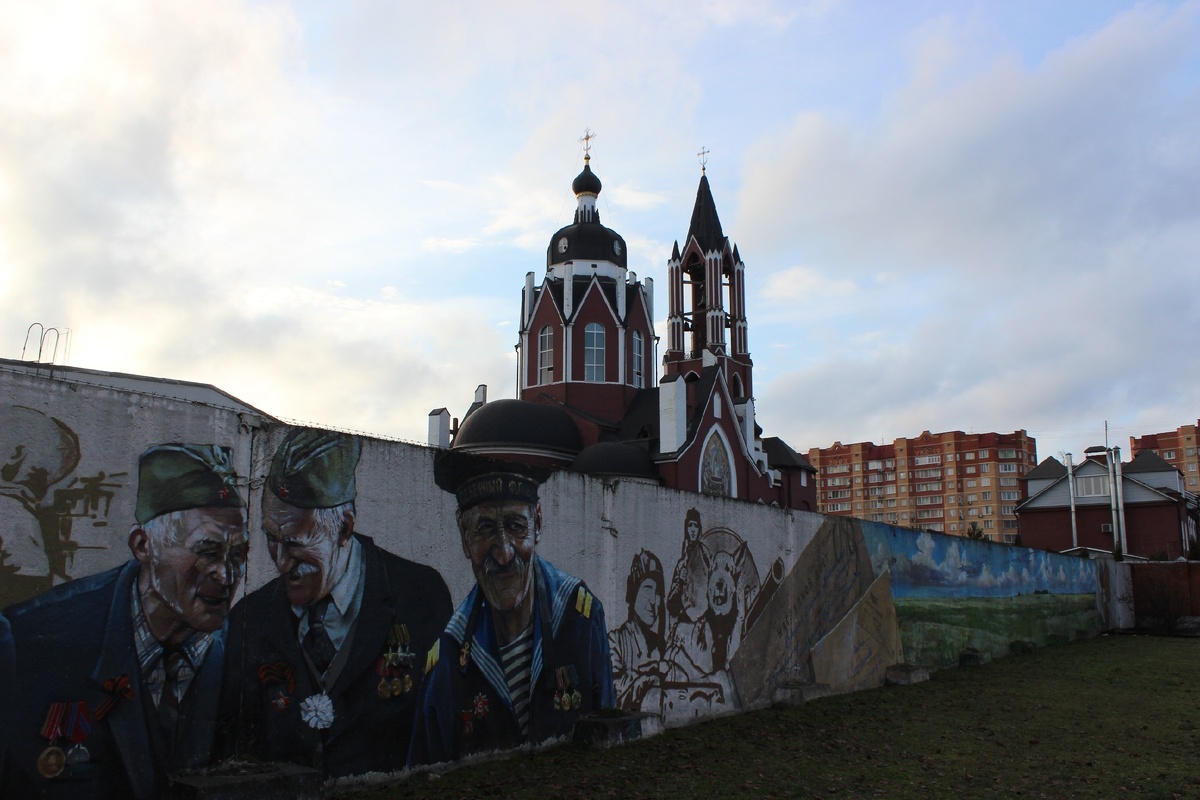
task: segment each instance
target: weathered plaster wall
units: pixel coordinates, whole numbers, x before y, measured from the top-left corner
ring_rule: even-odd
[[[542,535],[537,554],[585,582],[604,608],[619,706],[660,714],[669,725],[768,704],[780,685],[819,683],[841,692],[879,685],[892,664],[947,665],[968,645],[1001,656],[1015,639],[1044,643],[1052,636],[1099,630],[1111,616],[1094,563],[1040,552],[689,493],[633,480],[601,480],[561,471],[541,487]],[[27,575],[57,582],[101,571],[127,560],[139,454],[153,444],[178,441],[230,446],[249,502],[250,557],[243,596],[276,576],[261,530],[261,492],[276,449],[290,428],[236,409],[38,377],[5,376],[5,440],[0,541],[7,550],[15,536],[54,529],[71,551],[58,578],[29,562],[0,572],[0,592],[13,602],[35,593]],[[357,528],[386,550],[439,571],[457,605],[475,582],[454,524],[455,500],[433,483],[434,449],[364,437],[357,475]],[[36,455],[44,464],[44,488],[19,468]]]

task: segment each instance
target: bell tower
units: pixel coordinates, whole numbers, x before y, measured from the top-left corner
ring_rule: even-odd
[[[698,375],[704,367],[719,366],[735,402],[746,403],[752,399],[752,361],[749,354],[745,302],[745,267],[737,247],[724,235],[703,164],[707,151],[702,149],[702,173],[687,235],[682,250],[677,240],[668,263],[669,302],[667,347],[664,356],[664,377]]]

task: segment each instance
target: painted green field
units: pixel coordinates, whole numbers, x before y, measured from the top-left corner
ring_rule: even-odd
[[[1012,641],[1024,641],[1042,645],[1052,641],[1071,640],[1079,637],[1080,632],[1095,632],[1101,627],[1093,594],[1065,595],[1036,594],[1005,598],[911,598],[896,600],[896,609],[907,663],[925,666],[951,666],[957,664],[959,655],[964,648],[971,647],[995,657],[1008,655]]]
[[[1200,796],[1200,640],[1106,636],[1009,657],[981,667],[939,671],[929,682],[826,698],[797,709],[763,711],[709,722],[605,751],[572,745],[464,767],[437,777],[417,776],[404,783],[353,796],[379,798],[670,798],[674,797],[921,798],[1194,798]]]

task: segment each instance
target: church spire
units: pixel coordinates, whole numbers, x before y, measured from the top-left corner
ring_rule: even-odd
[[[702,174],[699,185],[687,237],[687,241],[694,237],[704,252],[719,251],[723,246],[725,239],[706,174]]]

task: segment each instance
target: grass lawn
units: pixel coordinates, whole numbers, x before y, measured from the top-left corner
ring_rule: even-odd
[[[393,786],[341,796],[348,798],[553,798],[784,797],[829,798],[1109,798],[1200,798],[1200,639],[1107,636],[1005,658],[980,667],[938,671],[929,682],[907,687],[891,687],[821,699],[798,709],[773,709],[706,722],[605,751],[570,745],[451,770],[439,777],[420,775]]]

